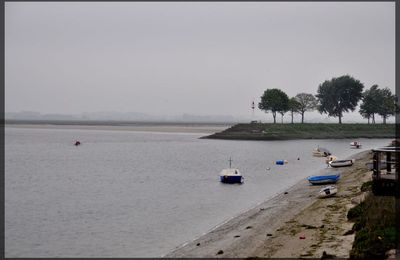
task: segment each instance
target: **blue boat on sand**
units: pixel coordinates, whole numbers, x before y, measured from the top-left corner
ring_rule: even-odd
[[[315,185],[316,184],[323,184],[336,183],[340,178],[340,172],[338,173],[328,175],[312,176],[307,177],[307,179],[310,183]]]

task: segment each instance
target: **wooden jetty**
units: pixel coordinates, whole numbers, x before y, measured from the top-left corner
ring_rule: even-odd
[[[373,182],[372,189],[374,195],[387,195],[391,196],[395,195],[399,198],[400,190],[399,180],[400,168],[400,146],[390,146],[387,147],[372,149],[373,155],[373,170],[372,178]],[[382,167],[383,164],[387,167]]]

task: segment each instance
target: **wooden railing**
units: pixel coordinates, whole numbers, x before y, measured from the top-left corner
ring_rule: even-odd
[[[374,149],[372,150],[373,154],[373,172],[372,176],[373,182],[373,193],[376,195],[399,195],[399,191],[400,187],[399,183],[400,165],[400,147],[393,147],[386,147]]]

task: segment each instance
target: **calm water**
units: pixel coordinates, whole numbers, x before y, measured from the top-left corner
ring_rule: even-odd
[[[5,257],[158,257],[167,253],[177,246],[203,234],[222,222],[270,198],[308,176],[325,170],[324,159],[310,156],[312,149],[318,145],[329,149],[341,159],[361,150],[348,149],[350,140],[249,141],[230,141],[197,139],[204,134],[167,133],[65,129],[30,129],[5,127]],[[244,185],[225,185],[220,183],[218,177],[220,170],[227,167],[230,155],[233,161],[232,166],[239,168],[245,177]],[[391,140],[359,139],[363,144],[363,150],[385,145]],[[289,160],[287,166],[274,165],[274,160]],[[77,148],[72,144],[77,138],[83,143]]]

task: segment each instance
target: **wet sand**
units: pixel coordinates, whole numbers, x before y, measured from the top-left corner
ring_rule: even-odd
[[[164,257],[211,257],[236,258],[257,257],[288,258],[320,258],[325,250],[327,254],[342,258],[348,258],[354,239],[354,234],[343,235],[352,228],[353,223],[347,221],[347,211],[358,203],[364,194],[360,190],[361,184],[371,179],[371,173],[364,164],[372,159],[370,151],[366,151],[350,156],[356,160],[353,166],[333,169],[342,172],[341,178],[336,185],[339,192],[333,197],[322,199],[317,198],[317,193],[324,186],[316,185],[310,185],[307,180],[302,181],[293,186],[283,193],[234,218],[219,226],[210,232],[188,243],[177,248]],[[325,159],[321,158],[321,164]]]
[[[23,128],[29,128],[52,129],[73,129],[96,130],[113,130],[126,131],[149,132],[179,133],[193,133],[208,134],[217,132],[222,131],[232,126],[228,124],[174,124],[150,124],[143,124],[137,124],[115,125],[110,124],[106,125],[82,125],[52,124],[6,124],[6,127]]]

